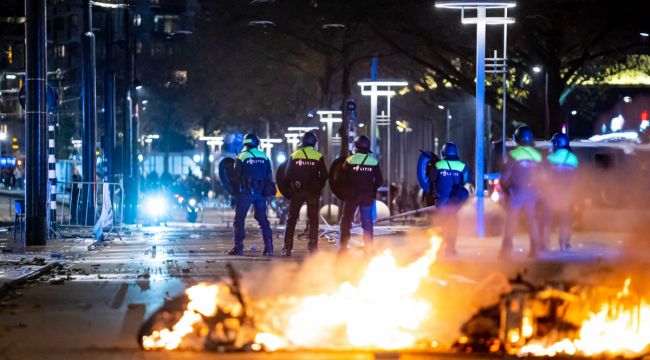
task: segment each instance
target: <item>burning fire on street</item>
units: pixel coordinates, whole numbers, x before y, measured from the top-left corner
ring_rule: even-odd
[[[391,250],[386,250],[369,260],[359,281],[355,283],[348,281],[342,282],[334,291],[306,296],[293,296],[265,299],[244,299],[237,277],[233,275],[234,283],[199,284],[187,289],[186,295],[180,302],[186,304],[183,311],[161,311],[143,329],[141,344],[145,350],[165,350],[206,348],[216,350],[241,349],[274,351],[280,349],[318,348],[341,349],[379,349],[384,350],[407,349],[431,345],[420,326],[435,313],[432,303],[424,298],[420,293],[422,285],[430,276],[430,268],[434,264],[441,241],[439,237],[432,236],[429,247],[419,258],[405,265],[399,265]]]
[[[168,302],[143,325],[138,339],[145,350],[269,351],[306,349],[315,350],[386,350],[453,351],[463,353],[497,353],[521,356],[640,357],[650,350],[650,304],[636,292],[631,278],[626,279],[622,287],[588,286],[572,283],[546,283],[541,288],[519,277],[503,281],[509,285],[494,304],[482,307],[470,318],[471,309],[458,304],[452,306],[466,321],[460,328],[461,335],[452,345],[436,338],[442,329],[449,333],[455,332],[442,315],[447,311],[443,306],[453,300],[449,289],[433,278],[432,271],[441,240],[433,235],[427,248],[415,260],[401,264],[389,249],[378,254],[357,268],[342,266],[344,272],[354,272],[358,275],[306,293],[295,290],[271,296],[250,293],[243,288],[237,273],[229,266],[231,281],[198,284],[187,289],[185,295]],[[320,273],[332,270],[319,268]]]
[[[576,337],[551,341],[552,337],[540,340],[533,340],[519,350],[517,355],[555,356],[559,354],[589,356],[614,356],[633,357],[641,355],[647,350],[650,344],[650,304],[630,291],[631,279],[627,278],[622,289],[616,296],[600,304],[597,311],[589,313],[588,317],[580,324]]]

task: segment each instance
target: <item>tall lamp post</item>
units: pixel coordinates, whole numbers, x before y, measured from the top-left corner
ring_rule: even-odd
[[[214,173],[213,167],[215,158],[214,154],[216,151],[217,146],[219,154],[221,153],[221,147],[224,142],[224,136],[206,136],[204,135],[199,138],[200,141],[205,141],[209,148],[209,155],[203,161],[209,161],[209,176],[212,177]]]
[[[288,131],[293,131],[298,132],[300,136],[309,131],[312,131],[320,129],[316,126],[292,126],[287,128]]]
[[[545,120],[545,137],[547,140],[550,136],[550,123],[549,112],[548,89],[548,73],[541,65],[537,65],[532,68],[534,73],[538,74],[544,71],[544,88]]]
[[[333,146],[332,142],[333,138],[333,123],[342,123],[342,112],[338,110],[320,110],[316,112],[318,113],[321,123],[326,123],[327,149],[327,160],[332,161],[333,157],[332,153]]]
[[[333,123],[342,123],[342,111],[338,110],[320,110],[316,112],[319,116],[321,123],[326,123],[327,148],[326,157],[327,161],[333,161],[334,157],[334,146],[336,142],[339,146],[341,143],[341,137],[334,138],[333,129]],[[332,192],[328,189],[326,193],[327,215],[327,219],[331,219],[332,215],[331,210],[332,200]]]
[[[47,57],[46,44],[47,40],[46,23],[46,0],[25,0],[25,135],[26,139],[25,166],[26,173],[25,206],[25,230],[26,245],[45,245],[48,237],[47,204],[47,173],[48,169],[46,156],[47,152],[47,118],[46,97]],[[25,244],[19,244],[21,248]]]
[[[297,149],[298,144],[300,141],[299,136],[300,138],[300,133],[286,133],[285,135],[287,143],[290,145],[291,151],[292,152],[296,151]]]
[[[485,87],[485,67],[486,25],[505,25],[513,23],[515,19],[507,17],[507,10],[515,6],[515,1],[497,0],[493,1],[479,0],[454,0],[450,1],[439,1],[435,3],[436,8],[443,8],[461,10],[461,24],[476,24],[477,28],[476,51],[476,100],[475,109],[476,113],[475,164],[475,179],[477,200],[476,205],[476,229],[478,237],[483,237],[485,233],[484,210],[484,160],[485,141],[484,137],[485,129],[484,105]],[[475,11],[476,17],[466,17],[467,10]],[[488,15],[488,10],[502,10],[499,15],[492,12]]]
[[[260,149],[265,151],[266,154],[269,159],[271,159],[271,149],[273,148],[274,144],[277,144],[282,143],[283,140],[278,138],[264,138],[260,139]]]
[[[377,152],[376,144],[377,138],[378,98],[382,96],[387,98],[386,116],[390,117],[390,98],[396,94],[395,88],[402,88],[408,85],[408,82],[400,80],[388,80],[384,79],[372,80],[362,80],[357,83],[361,88],[361,94],[365,96],[369,96],[371,101],[370,118],[370,130],[371,148],[373,152]]]

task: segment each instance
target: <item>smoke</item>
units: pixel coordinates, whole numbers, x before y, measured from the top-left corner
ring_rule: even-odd
[[[647,180],[650,162],[634,162],[635,157],[591,149],[589,153],[580,155],[581,164],[574,186],[560,188],[548,186],[548,178],[540,177],[541,198],[548,203],[570,200],[573,220],[573,249],[568,253],[558,253],[557,231],[552,232],[551,243],[553,254],[541,260],[529,260],[522,256],[509,260],[497,260],[496,254],[500,244],[505,213],[501,205],[486,199],[488,238],[468,241],[475,220],[472,211],[474,204],[469,202],[459,211],[459,258],[441,258],[429,269],[429,275],[419,288],[418,296],[430,303],[433,310],[418,330],[424,338],[437,341],[443,348],[448,348],[459,336],[462,325],[480,309],[498,302],[501,295],[510,291],[509,280],[520,274],[537,287],[545,284],[562,283],[572,286],[599,287],[611,292],[619,289],[626,278],[632,276],[632,289],[639,294],[649,294],[648,271],[644,265],[648,258],[649,215],[644,206],[650,198],[650,187]],[[334,293],[344,282],[357,283],[368,265],[368,258],[360,251],[352,251],[348,256],[340,257],[333,253],[324,251],[308,257],[302,262],[274,261],[270,267],[249,272],[243,277],[247,296],[258,306],[273,298],[275,306],[282,302],[277,300]],[[401,238],[378,242],[389,246],[400,264],[408,264],[421,256],[428,246],[429,231],[414,231]],[[517,243],[527,245],[526,220],[522,213]],[[268,324],[273,307],[263,307],[260,312],[261,322]],[[450,224],[434,219],[433,226],[445,229]],[[600,299],[601,295],[585,291],[580,293]],[[390,312],[406,312],[410,309],[385,309]],[[376,321],[381,321],[382,314],[378,314]]]

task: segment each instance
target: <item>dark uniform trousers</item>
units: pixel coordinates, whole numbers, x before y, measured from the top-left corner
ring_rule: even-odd
[[[371,247],[373,243],[373,224],[372,213],[374,201],[369,201],[366,199],[350,199],[344,201],[343,205],[341,222],[340,223],[340,252],[346,252],[350,234],[351,226],[357,207],[359,209],[362,225],[364,242],[366,247]]]
[[[537,213],[538,195],[527,192],[513,193],[507,197],[507,211],[505,229],[501,250],[503,252],[510,251],[513,247],[513,239],[517,228],[520,212],[523,211],[526,215],[529,227],[530,243],[530,252],[534,254],[540,250],[540,230],[539,221],[537,217]]]
[[[233,225],[234,231],[235,251],[243,251],[244,246],[243,241],[245,237],[245,223],[246,217],[251,205],[254,207],[254,217],[261,228],[265,248],[268,252],[273,250],[272,237],[272,231],[266,213],[266,206],[267,208],[266,198],[259,194],[244,194],[235,195],[235,216]]]
[[[557,220],[558,224],[559,240],[560,250],[566,250],[570,248],[571,231],[572,223],[572,204],[571,197],[569,195],[564,199],[558,199],[554,203],[544,202],[544,205],[542,217],[542,245],[546,251],[550,249],[550,239],[554,215]]]
[[[460,206],[455,204],[448,203],[440,205],[439,206],[438,212],[441,229],[441,235],[444,241],[443,246],[444,253],[451,254],[456,253],[456,245],[458,229],[458,213],[460,209]]]
[[[308,228],[309,230],[308,239],[308,250],[311,252],[316,251],[318,247],[319,211],[319,195],[306,192],[293,193],[290,202],[284,240],[284,246],[283,250],[290,252],[293,248],[293,244],[295,229],[298,220],[301,207],[305,202],[307,205]]]

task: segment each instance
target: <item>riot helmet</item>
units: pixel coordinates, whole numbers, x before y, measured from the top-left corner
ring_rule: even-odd
[[[246,147],[251,148],[255,148],[259,146],[260,142],[260,141],[257,135],[253,133],[249,133],[244,136],[243,145]]]
[[[570,149],[570,141],[569,136],[563,133],[557,133],[552,136],[551,140],[552,146],[553,151],[556,151],[560,149]]]
[[[459,154],[458,149],[455,143],[451,142],[447,142],[449,143],[444,144],[441,149],[441,155],[442,159],[447,160],[459,160]]]
[[[370,140],[367,136],[363,135],[359,135],[354,139],[354,143],[355,149],[358,152],[365,153],[369,153],[371,152],[370,147],[371,147]]]
[[[313,132],[309,131],[305,133],[304,133],[302,137],[301,142],[302,147],[315,147],[318,141],[317,137]]]
[[[525,145],[529,146],[534,144],[533,133],[532,129],[528,125],[523,125],[518,127],[515,131],[514,136],[514,140],[517,145]]]

